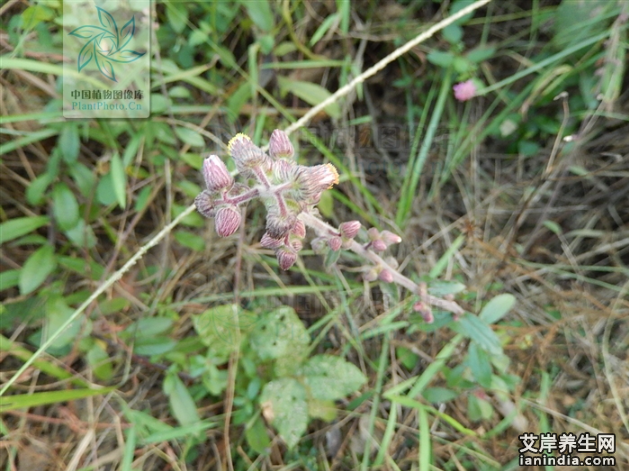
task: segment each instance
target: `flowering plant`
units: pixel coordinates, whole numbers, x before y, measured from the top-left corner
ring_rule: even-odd
[[[465,311],[452,299],[442,299],[429,294],[425,283],[416,283],[397,271],[397,262],[391,257],[384,259],[379,255],[390,246],[401,242],[401,237],[389,231],[371,228],[367,231],[368,241],[363,243],[356,242],[361,226],[359,221],[344,222],[336,229],[319,218],[319,213],[316,207],[323,191],[338,183],[338,173],[332,164],[306,166],[297,164],[293,158],[294,149],[286,133],[276,129],[271,135],[268,154],[258,147],[245,134],[238,134],[228,143],[228,150],[235,163],[242,181],[236,182],[221,159],[213,154],[204,160],[202,170],[206,188],[195,199],[196,208],[203,216],[215,219],[216,233],[222,237],[230,236],[237,231],[242,221],[239,206],[258,197],[267,209],[266,230],[260,241],[262,247],[274,250],[281,269],[288,270],[296,261],[306,235],[306,227],[312,228],[318,236],[310,242],[317,254],[326,251],[333,253],[329,260],[336,261],[342,249],[354,251],[369,263],[363,269],[363,278],[368,282],[378,280],[389,283],[396,283],[407,288],[418,297],[413,309],[420,313],[427,322],[433,322],[432,305],[459,315]]]

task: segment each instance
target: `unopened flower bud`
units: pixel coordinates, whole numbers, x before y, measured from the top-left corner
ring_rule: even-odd
[[[295,263],[297,259],[297,255],[295,251],[290,248],[284,247],[278,249],[276,253],[276,257],[278,261],[279,265],[282,270],[288,270]]]
[[[295,239],[290,242],[290,246],[297,252],[301,251],[303,247],[303,243],[299,239]]]
[[[211,192],[215,192],[231,188],[234,184],[234,180],[222,160],[217,155],[211,155],[204,160],[202,170],[207,189]]]
[[[318,238],[314,238],[311,242],[311,245],[313,249],[316,254],[320,254],[323,253],[327,244],[325,239],[321,237],[316,237]]]
[[[197,196],[194,201],[196,207],[198,212],[205,217],[210,218],[215,217],[216,213],[215,201],[212,196],[208,191],[205,190]]]
[[[288,215],[284,216],[273,214],[268,214],[267,216],[266,229],[269,235],[273,238],[278,239],[282,239],[288,235],[290,230],[295,226],[296,218],[292,215]]]
[[[352,245],[353,241],[353,239],[346,238],[342,238],[342,243],[341,248],[345,250],[350,249]]]
[[[393,257],[388,257],[384,259],[386,260],[385,261],[391,268],[396,269],[397,269],[399,265],[397,260]]]
[[[378,275],[378,277],[381,281],[389,283],[393,282],[393,276],[391,272],[385,269],[383,271],[382,269]]]
[[[289,139],[287,134],[283,131],[277,129],[273,131],[273,132],[270,138],[269,145],[269,152],[271,157],[278,158],[291,158],[294,153],[294,149]]]
[[[367,232],[368,236],[371,241],[379,240],[380,238],[380,233],[377,228],[371,227]]]
[[[275,183],[278,184],[285,183],[291,181],[295,178],[295,174],[298,166],[292,161],[281,159],[274,161],[271,165],[273,178]]]
[[[340,250],[342,244],[342,240],[341,237],[333,236],[328,239],[328,244],[331,250],[336,251]]]
[[[386,243],[382,240],[376,240],[371,243],[371,246],[374,250],[378,252],[382,252],[386,250],[388,248],[387,247]]]
[[[421,301],[417,301],[413,306],[413,310],[420,313],[425,322],[429,324],[434,321],[434,317],[431,309],[428,305]]]
[[[378,273],[376,269],[372,268],[364,273],[363,277],[366,281],[370,282],[374,281],[378,279]]]
[[[306,230],[305,225],[301,220],[297,220],[295,223],[294,227],[292,228],[291,233],[297,237],[302,238],[306,237]]]
[[[456,100],[461,101],[466,101],[471,99],[476,95],[477,89],[476,85],[472,79],[466,81],[458,83],[453,86],[453,89]]]
[[[338,173],[333,165],[329,164],[318,165],[311,167],[300,166],[296,168],[294,173],[296,181],[295,189],[301,199],[310,200],[314,202],[318,201],[322,191],[332,188],[333,185],[338,183]]]
[[[389,231],[385,230],[381,232],[380,236],[387,246],[394,244],[400,243],[402,241],[401,237]]]
[[[235,233],[239,228],[241,221],[241,214],[237,207],[233,206],[220,207],[216,213],[215,222],[215,226],[217,234],[222,237],[226,237]]]
[[[358,221],[349,221],[343,223],[339,226],[339,230],[342,236],[346,238],[353,239],[358,233],[362,224]]]
[[[262,247],[270,249],[276,249],[282,246],[284,241],[272,238],[269,234],[265,232],[265,233],[262,237],[260,243]]]
[[[249,137],[241,133],[239,133],[228,142],[228,149],[239,171],[247,175],[251,175],[251,169],[257,167],[261,167],[265,168],[270,166],[270,162],[268,156],[258,147],[253,143]]]

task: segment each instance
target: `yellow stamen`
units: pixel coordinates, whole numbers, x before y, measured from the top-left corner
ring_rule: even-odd
[[[327,162],[326,166],[334,176],[334,180],[327,189],[331,189],[334,185],[339,183],[339,175],[337,170],[332,164],[328,163]]]
[[[237,133],[228,143],[228,149],[231,153],[231,151],[233,144],[236,140],[241,138],[246,140],[251,141],[251,139],[246,135],[242,133]]]

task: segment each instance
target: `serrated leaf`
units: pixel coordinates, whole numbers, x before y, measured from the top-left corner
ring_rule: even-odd
[[[497,355],[502,354],[502,348],[498,337],[484,320],[468,313],[465,313],[458,321],[452,325],[453,330],[473,340],[478,343],[478,345],[492,355]]]
[[[308,419],[308,408],[306,400],[306,393],[303,387],[295,379],[289,378],[284,378],[272,381],[266,384],[261,394],[260,402],[264,416],[277,430],[282,439],[286,442],[288,448],[293,448],[297,443],[306,430]]]
[[[171,373],[166,376],[164,383],[164,392],[169,398],[171,410],[178,422],[183,426],[191,425],[199,422],[200,420],[196,406],[192,397],[186,387],[176,374]]]
[[[226,362],[231,353],[239,348],[240,330],[240,315],[244,313],[238,305],[234,304],[228,304],[211,308],[199,315],[193,317],[193,325],[203,344],[207,346],[209,350],[219,363]]]
[[[110,169],[111,181],[116,199],[121,209],[126,208],[126,187],[127,179],[122,160],[117,152],[112,155]]]
[[[191,129],[184,127],[176,127],[174,130],[176,135],[183,142],[193,147],[205,147],[205,142],[202,136],[197,132]]]
[[[79,219],[79,205],[73,193],[65,183],[59,183],[54,186],[52,193],[53,209],[54,217],[60,229],[65,231],[75,227]]]
[[[479,315],[479,317],[488,324],[494,324],[504,317],[514,305],[516,300],[513,295],[504,293],[494,297],[484,306]]]
[[[363,373],[354,365],[337,356],[329,355],[318,355],[309,359],[298,372],[298,376],[303,376],[304,383],[307,388],[310,397],[321,400],[337,400],[345,397],[357,391],[366,383],[367,379]]]
[[[3,244],[11,240],[15,239],[31,232],[45,225],[49,222],[49,218],[45,216],[36,216],[32,217],[27,217],[15,218],[7,221],[0,224],[0,244]]]
[[[47,277],[56,268],[56,261],[53,247],[46,244],[30,255],[20,272],[19,284],[20,292],[23,295],[31,293],[41,285]]]
[[[303,324],[293,309],[288,306],[283,306],[275,310],[262,314],[256,324],[250,335],[250,343],[252,348],[262,360],[276,359],[285,356],[292,356],[295,363],[309,342],[309,337]]]
[[[307,103],[314,106],[320,103],[331,96],[331,93],[326,89],[320,85],[308,82],[289,79],[285,77],[278,76],[278,82],[282,96],[290,92]],[[339,118],[341,114],[341,109],[339,103],[333,103],[323,108],[329,116],[333,118]]]
[[[486,351],[480,348],[475,342],[471,342],[468,351],[468,363],[474,377],[479,384],[485,388],[489,388],[491,384],[492,372],[492,368],[489,357]]]

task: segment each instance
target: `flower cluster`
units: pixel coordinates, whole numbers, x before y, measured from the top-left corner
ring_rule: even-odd
[[[284,271],[294,264],[301,249],[306,232],[304,223],[297,218],[303,213],[313,211],[323,191],[338,183],[338,173],[331,163],[310,167],[297,164],[293,158],[294,148],[284,131],[276,130],[271,135],[268,154],[258,147],[245,134],[238,134],[228,143],[228,149],[239,173],[246,182],[236,183],[221,159],[212,154],[203,162],[203,172],[206,188],[195,200],[197,210],[206,217],[214,217],[217,234],[222,237],[234,234],[241,223],[240,205],[254,198],[260,198],[267,210],[266,231],[261,240],[261,246],[274,250],[280,266]]]

